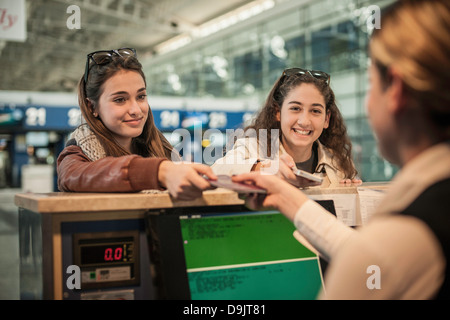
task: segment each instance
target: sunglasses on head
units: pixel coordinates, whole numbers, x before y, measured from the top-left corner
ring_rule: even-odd
[[[322,71],[312,70],[308,70],[300,68],[291,68],[289,69],[285,69],[282,74],[282,76],[291,76],[297,74],[303,75],[308,74],[317,79],[325,81],[328,86],[330,82],[330,75]]]
[[[91,66],[90,62],[92,61],[98,65],[104,65],[110,63],[113,59],[115,55],[121,57],[132,56],[137,57],[136,50],[132,48],[121,48],[114,50],[102,50],[93,52],[88,54],[87,57],[85,72],[84,80],[86,85],[88,78],[88,74]]]

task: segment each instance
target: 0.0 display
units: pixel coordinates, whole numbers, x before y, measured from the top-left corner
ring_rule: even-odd
[[[110,263],[121,262],[129,262],[133,260],[133,254],[132,243],[122,243],[114,244],[108,243],[110,244],[102,244],[81,246],[80,250],[81,256],[81,265],[98,264]]]

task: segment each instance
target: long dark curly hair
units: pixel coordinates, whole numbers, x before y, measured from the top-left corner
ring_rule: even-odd
[[[329,126],[322,133],[318,140],[327,148],[331,151],[333,159],[341,170],[344,172],[346,178],[352,179],[358,174],[352,160],[352,146],[351,141],[347,134],[347,130],[342,116],[336,104],[334,93],[327,82],[313,77],[309,74],[296,74],[288,76],[283,75],[275,82],[262,108],[251,125],[247,126],[244,130],[254,129],[259,139],[259,129],[266,129],[268,142],[271,138],[271,129],[278,129],[280,141],[282,133],[280,121],[277,120],[277,113],[281,110],[284,100],[291,90],[304,83],[313,84],[320,92],[323,96],[326,103],[326,112],[330,114]],[[270,153],[269,144],[267,153]]]

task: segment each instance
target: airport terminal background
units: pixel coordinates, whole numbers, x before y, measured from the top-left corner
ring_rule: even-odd
[[[226,129],[235,129],[244,126],[263,103],[272,85],[286,67],[300,67],[324,71],[331,74],[331,85],[344,118],[353,144],[354,161],[363,181],[389,181],[398,170],[380,157],[366,117],[364,100],[368,85],[366,72],[368,64],[367,47],[370,31],[367,26],[368,13],[366,9],[370,6],[384,7],[393,1],[368,1],[362,0],[308,1],[254,1],[264,10],[237,23],[212,31],[205,28],[203,32],[211,34],[191,40],[181,35],[161,45],[156,55],[139,55],[147,78],[149,102],[157,125],[174,145],[181,141],[176,129],[186,129],[192,132],[191,154],[193,160],[202,159],[199,155],[207,145],[226,146]],[[70,134],[81,121],[75,87],[65,91],[34,91],[6,88],[1,85],[0,91],[0,299],[19,299],[17,208],[12,201],[16,192],[51,192],[56,191],[55,161]],[[201,132],[213,132],[212,136],[195,138],[193,122],[202,120]],[[6,46],[8,42],[0,39],[0,56],[7,53]],[[84,69],[79,68],[80,77]]]

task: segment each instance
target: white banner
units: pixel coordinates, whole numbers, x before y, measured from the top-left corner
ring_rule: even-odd
[[[0,40],[5,40],[21,42],[25,42],[27,37],[26,26],[26,5],[25,0],[0,0]]]

